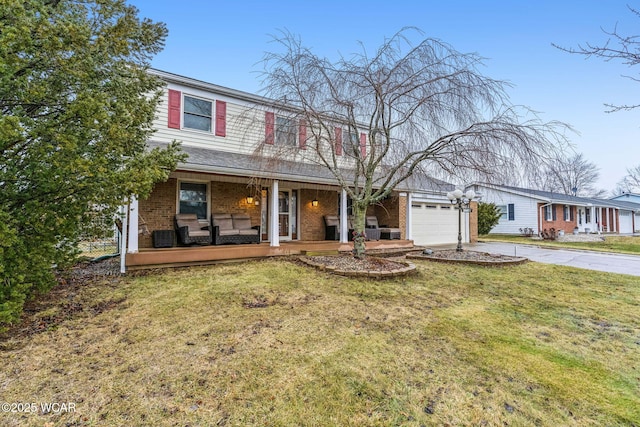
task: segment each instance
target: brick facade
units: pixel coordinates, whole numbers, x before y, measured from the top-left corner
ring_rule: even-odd
[[[160,230],[174,230],[174,217],[176,212],[177,194],[177,180],[172,178],[167,181],[156,185],[148,198],[143,200],[139,200],[139,204],[140,222],[144,221],[149,231]],[[149,248],[153,246],[151,233],[147,235],[141,234],[139,237],[139,248]]]
[[[538,203],[538,217],[542,216],[542,230],[549,230],[553,228],[557,231],[563,230],[567,234],[571,234],[577,226],[577,212],[575,206],[569,206],[572,220],[568,221],[565,221],[564,210],[565,205],[555,204],[551,205],[551,207],[555,213],[555,220],[547,221],[545,217],[545,210],[542,203]]]
[[[478,243],[478,201],[472,201],[470,205],[471,211],[469,215],[469,237],[470,243]]]
[[[300,234],[299,239],[313,241],[325,239],[325,232],[324,215],[337,215],[339,200],[339,193],[336,191],[321,191],[302,189],[299,192],[300,215],[299,222]],[[318,199],[318,206],[312,206],[312,200]]]

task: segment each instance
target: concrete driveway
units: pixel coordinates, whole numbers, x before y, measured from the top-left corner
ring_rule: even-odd
[[[468,250],[474,250],[483,252],[496,253],[506,255],[525,257],[532,261],[569,266],[591,270],[640,276],[640,256],[567,249],[555,249],[543,248],[538,246],[496,242],[487,242],[485,243],[479,243],[467,246]]]

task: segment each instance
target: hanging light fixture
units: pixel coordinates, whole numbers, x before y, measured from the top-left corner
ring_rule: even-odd
[[[246,200],[247,204],[253,204],[254,202],[254,197],[250,195],[246,197]]]

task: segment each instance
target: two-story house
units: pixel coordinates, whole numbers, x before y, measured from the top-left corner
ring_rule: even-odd
[[[264,97],[157,70],[150,70],[167,83],[153,124],[155,131],[148,147],[161,147],[175,140],[180,141],[187,158],[165,182],[157,184],[150,196],[143,200],[132,200],[125,213],[129,232],[123,246],[123,267],[134,268],[151,265],[201,263],[230,258],[241,258],[298,253],[319,248],[349,249],[348,217],[350,202],[328,169],[313,161],[313,154],[307,145],[311,131],[308,124],[287,114],[287,106],[277,105]],[[409,179],[381,204],[369,208],[368,215],[376,216],[380,226],[401,230],[395,239],[368,242],[369,247],[410,247],[414,244],[432,244],[453,243],[457,242],[457,214],[446,198],[446,192],[453,189],[452,184],[422,176]],[[154,236],[173,234],[175,227],[175,216],[182,213],[195,214],[202,227],[210,225],[213,216],[220,214],[247,214],[252,225],[259,227],[259,245],[241,245],[177,247],[154,248]],[[336,123],[336,155],[340,157],[348,144],[356,144],[364,156],[368,150],[366,134],[350,135]],[[339,216],[341,231],[339,241],[327,241],[325,219],[327,215]],[[464,237],[467,242],[474,234],[475,222],[465,213]],[[138,225],[142,220],[151,234],[138,234]],[[345,169],[350,166],[345,158]]]

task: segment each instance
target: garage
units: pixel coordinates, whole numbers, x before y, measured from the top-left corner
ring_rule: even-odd
[[[629,234],[633,233],[633,215],[631,211],[621,209],[619,212],[619,233],[624,234]]]
[[[449,202],[437,201],[438,202],[414,200],[411,205],[411,217],[412,237],[416,245],[426,246],[430,245],[451,244],[457,244],[458,226],[458,212]],[[468,242],[468,214],[463,214],[462,221],[462,234],[463,242]]]

